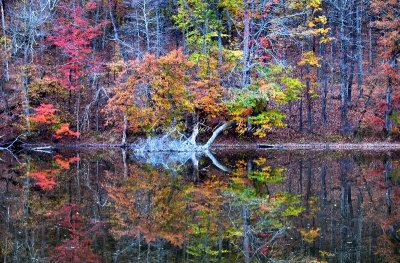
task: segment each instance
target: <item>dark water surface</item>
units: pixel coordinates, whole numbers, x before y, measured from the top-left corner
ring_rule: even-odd
[[[302,152],[284,151],[216,152],[208,157],[182,153],[146,154],[138,155],[128,152],[101,150],[58,150],[53,153],[20,153],[14,156],[0,151],[0,257],[3,262],[278,262],[400,262],[400,152],[322,152],[314,151]]]

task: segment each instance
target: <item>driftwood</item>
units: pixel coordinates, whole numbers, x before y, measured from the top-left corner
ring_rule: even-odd
[[[135,144],[130,145],[134,157],[150,164],[157,166],[162,166],[167,169],[175,169],[180,166],[191,160],[194,170],[198,170],[198,161],[200,157],[205,156],[209,158],[215,166],[224,171],[228,172],[230,169],[219,162],[209,150],[211,146],[219,134],[226,129],[232,126],[235,123],[225,123],[216,129],[205,145],[198,145],[196,141],[199,131],[199,124],[196,124],[191,135],[187,137],[175,129],[163,136],[159,137],[148,138]]]
[[[234,122],[230,122],[222,125],[215,130],[212,135],[207,142],[203,145],[197,144],[196,140],[199,133],[199,124],[196,124],[193,129],[192,134],[188,137],[181,133],[176,129],[174,129],[163,136],[159,137],[150,137],[135,144],[131,144],[130,147],[133,151],[138,152],[205,152],[209,149],[220,133],[227,129],[235,124]]]
[[[21,134],[14,139],[10,141],[0,144],[0,151],[5,151],[11,154],[16,158],[14,154],[15,151],[21,150],[25,150],[38,152],[51,153],[54,148],[53,146],[47,146],[49,145],[42,146],[32,145],[25,142],[20,139],[26,134]]]

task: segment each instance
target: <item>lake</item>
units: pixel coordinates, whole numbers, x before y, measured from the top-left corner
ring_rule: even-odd
[[[39,152],[21,152],[14,155],[0,151],[0,258],[6,262],[279,262],[400,262],[400,151],[293,151],[277,150],[229,151],[217,150],[208,155],[189,153],[136,153],[128,151],[91,149],[58,149],[51,153]]]

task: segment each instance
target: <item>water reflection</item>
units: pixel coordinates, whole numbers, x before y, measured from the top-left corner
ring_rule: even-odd
[[[20,153],[16,158],[0,152],[0,245],[0,256],[4,262],[36,261],[41,262],[259,262],[283,260],[293,262],[400,262],[400,230],[399,196],[400,153],[346,152],[291,152],[287,151],[233,152],[220,152],[206,156],[185,156],[185,162],[165,156],[140,156],[118,151],[85,151],[75,152],[60,150],[53,154],[40,153],[34,154]]]

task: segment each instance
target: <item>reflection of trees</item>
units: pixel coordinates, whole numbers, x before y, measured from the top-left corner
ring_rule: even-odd
[[[137,261],[186,261],[199,262],[204,261],[259,262],[271,260],[308,261],[316,260],[325,261],[361,262],[367,260],[399,262],[399,183],[400,165],[396,154],[382,156],[363,154],[358,155],[341,153],[326,155],[322,153],[307,155],[277,152],[253,156],[241,153],[229,155],[217,153],[215,158],[233,170],[229,173],[219,170],[209,158],[198,158],[197,169],[192,165],[176,167],[167,170],[147,164],[134,161],[120,161],[120,152],[107,153],[91,152],[78,154],[18,156],[20,164],[10,157],[0,157],[7,161],[7,165],[0,164],[2,175],[0,182],[0,255],[6,262],[29,261],[33,258],[43,262],[51,261],[51,255],[64,255],[65,260],[79,261],[85,252],[90,253],[85,257],[101,261],[123,262],[133,258]],[[29,175],[55,169],[54,186],[49,188],[41,187],[39,179]],[[197,175],[193,181],[194,170]]]
[[[18,167],[9,168],[4,189],[0,184],[0,214],[1,218],[0,223],[0,257],[5,262],[80,262],[84,259],[88,262],[95,262],[96,257],[90,249],[92,245],[93,232],[84,229],[94,229],[87,227],[94,226],[89,217],[79,217],[79,213],[84,214],[85,206],[90,203],[90,199],[84,203],[81,210],[77,209],[61,216],[59,221],[55,216],[60,208],[67,207],[75,200],[75,190],[81,186],[76,183],[80,175],[79,160],[75,155],[68,158],[59,155],[53,156],[41,154],[37,155],[20,155]],[[71,227],[67,228],[60,223],[68,218],[66,214],[70,216]],[[9,180],[15,183],[9,185]]]
[[[136,164],[130,166],[131,172],[127,179],[115,181],[114,177],[106,187],[115,207],[113,218],[112,233],[117,240],[122,240],[121,245],[125,243],[125,247],[120,247],[116,256],[120,260],[132,253],[145,253],[139,250],[141,244],[147,244],[147,252],[156,258],[161,257],[158,248],[172,245],[183,248],[189,253],[192,249],[189,236],[200,234],[204,238],[207,231],[215,232],[218,224],[218,212],[214,209],[221,205],[221,196],[217,194],[225,185],[218,180],[204,182],[199,185],[195,185],[184,177],[171,172],[161,171],[148,165]],[[153,249],[155,253],[150,253]]]
[[[65,238],[62,239],[59,245],[57,245],[51,253],[51,258],[52,262],[88,262],[88,263],[101,261],[100,256],[94,253],[92,248],[93,244],[93,238],[101,234],[101,223],[96,223],[98,222],[88,224],[85,219],[80,213],[81,209],[78,205],[72,203],[61,207],[58,211],[54,211],[54,216],[57,218],[62,230],[66,231]]]
[[[114,215],[115,225],[111,228],[115,238],[121,240],[126,240],[129,236],[133,238],[131,244],[127,247],[119,249],[118,257],[124,257],[123,253],[140,252],[136,249],[140,243],[146,242],[151,250],[159,245],[160,240],[166,241],[170,244],[183,248],[186,257],[210,260],[230,254],[234,258],[241,258],[248,261],[255,257],[263,257],[268,254],[273,242],[281,236],[287,226],[285,222],[287,218],[299,215],[304,209],[300,204],[301,202],[295,194],[280,192],[275,195],[267,194],[268,185],[279,184],[284,181],[283,168],[273,168],[267,165],[266,159],[261,158],[256,160],[238,161],[231,177],[226,179],[218,178],[218,171],[214,169],[208,171],[206,179],[195,183],[189,181],[183,176],[177,176],[175,172],[161,171],[148,165],[137,164],[130,167],[131,174],[126,178],[105,186],[116,209]]]
[[[194,173],[196,178],[198,174],[198,167],[200,159],[205,157],[210,159],[214,166],[223,171],[227,172],[232,170],[220,162],[218,160],[209,150],[204,150],[200,152],[192,151],[143,151],[133,152],[132,156],[134,160],[144,163],[146,163],[156,167],[161,167],[166,170],[175,171],[182,167],[186,165],[190,162],[194,169]]]

